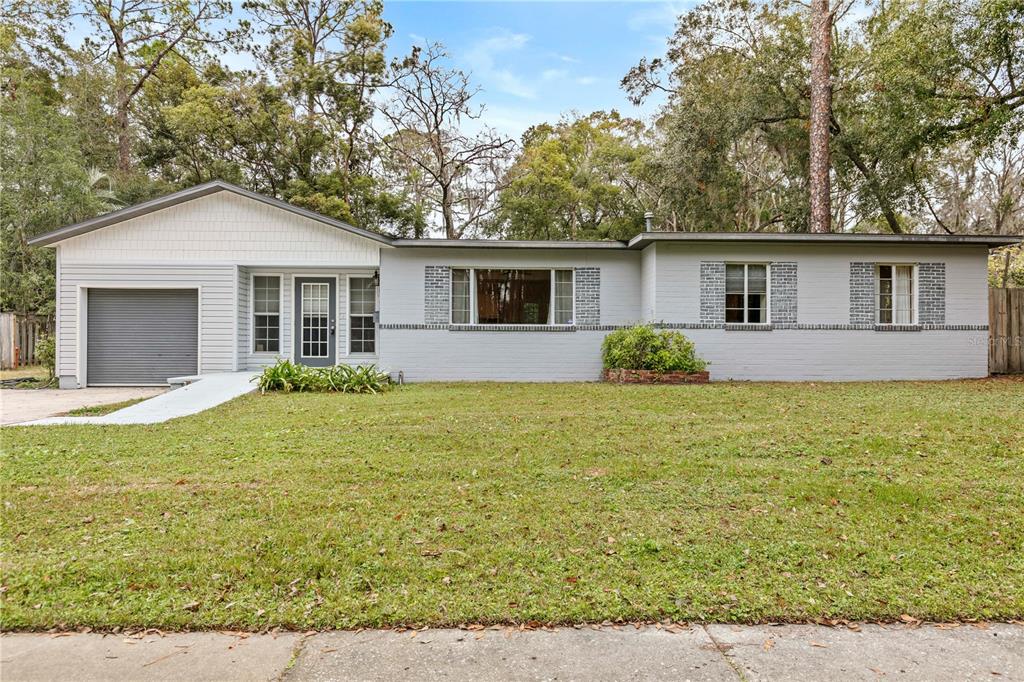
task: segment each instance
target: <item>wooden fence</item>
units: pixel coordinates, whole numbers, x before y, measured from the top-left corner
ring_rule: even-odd
[[[25,316],[10,312],[1,312],[0,317],[0,369],[10,369],[39,363],[36,354],[36,343],[42,334],[52,332],[53,327],[52,320],[36,316]]]
[[[995,374],[1024,373],[1024,288],[990,288],[989,293],[989,372]]]

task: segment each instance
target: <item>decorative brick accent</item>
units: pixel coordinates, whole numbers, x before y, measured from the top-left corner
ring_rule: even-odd
[[[585,324],[590,325],[600,324],[600,269],[596,267],[581,267],[574,270],[575,286],[575,317],[574,324],[579,325]]]
[[[726,268],[724,262],[700,262],[700,323],[705,324],[721,325],[725,323],[725,278]]]
[[[797,262],[776,262],[771,264],[771,323],[795,324],[797,320]]]
[[[447,266],[426,265],[425,270],[424,293],[424,320],[426,324],[449,324],[451,315],[451,268]]]
[[[946,310],[946,263],[919,263],[918,268],[918,285],[919,303],[918,320],[920,324],[945,324]]]
[[[705,384],[709,382],[709,372],[657,372],[649,370],[607,369],[603,371],[605,381],[628,384]]]
[[[875,319],[875,263],[850,262],[849,298],[849,319],[851,325],[874,325]]]

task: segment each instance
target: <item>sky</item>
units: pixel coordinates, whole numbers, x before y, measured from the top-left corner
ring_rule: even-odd
[[[658,107],[655,99],[638,108],[629,103],[620,85],[621,78],[643,57],[662,56],[675,24],[675,17],[693,3],[631,1],[565,2],[540,2],[385,0],[385,17],[395,29],[388,50],[390,56],[406,54],[415,43],[440,42],[446,46],[456,66],[471,74],[472,81],[483,88],[477,99],[485,106],[484,123],[517,140],[530,125],[556,121],[565,113],[615,109],[626,116],[649,117]]]

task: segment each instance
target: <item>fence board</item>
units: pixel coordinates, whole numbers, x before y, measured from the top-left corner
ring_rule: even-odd
[[[1024,373],[1024,289],[1002,288],[990,288],[989,293],[989,371],[993,374]]]
[[[27,316],[22,316],[12,312],[2,312],[0,316],[0,369],[10,369],[30,365],[39,364],[36,355],[36,344],[43,333],[50,333],[53,328],[52,320],[31,315]]]

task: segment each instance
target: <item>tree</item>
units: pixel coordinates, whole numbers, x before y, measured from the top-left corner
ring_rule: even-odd
[[[0,307],[24,314],[52,314],[54,307],[54,255],[52,250],[27,246],[28,239],[56,227],[87,218],[111,207],[110,198],[101,185],[102,176],[87,169],[78,148],[74,120],[60,111],[61,97],[48,70],[35,66],[15,43],[7,42],[1,46],[0,78],[4,84],[0,105],[0,263]]]
[[[826,233],[831,231],[830,178],[830,159],[829,142],[832,113],[830,60],[832,27],[832,16],[829,6],[829,0],[811,0],[811,24],[810,113],[810,142],[809,180],[810,232]]]
[[[1009,0],[925,0],[919,3],[901,1],[868,6],[862,19],[845,6],[836,10],[831,53],[832,97],[830,116],[833,209],[832,221],[843,229],[902,231],[928,228],[920,221],[920,183],[938,168],[948,149],[963,142],[984,151],[1002,136],[1018,133],[1024,120],[1024,75],[1019,57],[1024,51],[1024,7]],[[746,0],[709,0],[681,17],[666,58],[641,62],[623,81],[637,101],[659,88],[670,96],[661,119],[665,138],[660,160],[671,177],[681,184],[674,203],[695,229],[718,229],[733,222],[728,216],[749,213],[746,186],[764,186],[778,212],[769,222],[791,230],[806,229],[810,221],[811,153],[807,131],[811,117],[807,56],[810,41],[803,7],[784,0],[757,3]],[[766,152],[776,181],[764,183],[750,175],[744,156]]]
[[[369,143],[362,134],[373,113],[373,96],[383,84],[386,68],[384,46],[393,29],[381,18],[382,4],[375,0],[247,0],[243,6],[269,38],[267,45],[256,49],[261,63],[274,74],[283,91],[301,113],[294,160],[296,177],[308,184],[318,172],[339,172],[346,175],[365,171]],[[342,199],[348,202],[353,198],[347,194]]]
[[[131,130],[132,108],[136,97],[165,60],[172,55],[182,56],[224,43],[237,36],[237,32],[229,30],[211,31],[213,25],[227,21],[231,13],[231,0],[175,0],[167,2],[148,0],[84,0],[80,12],[92,26],[95,32],[85,40],[85,50],[89,55],[109,63],[113,72],[114,112],[118,150],[118,170],[129,171],[132,167],[133,135]]]
[[[509,171],[507,185],[501,192],[498,212],[490,231],[515,239],[625,239],[643,229],[643,215],[656,199],[647,192],[645,172],[651,149],[643,142],[646,130],[641,121],[625,118],[614,112],[596,112],[588,116],[562,120],[556,125],[543,124],[530,129],[523,135],[522,148]]]
[[[439,216],[445,236],[450,239],[462,238],[468,231],[479,229],[496,209],[496,198],[504,184],[504,172],[514,141],[483,125],[475,134],[463,130],[480,118],[482,111],[470,102],[479,89],[471,88],[467,74],[444,65],[450,59],[441,45],[431,44],[424,50],[416,48],[408,58],[393,62],[388,98],[381,107],[381,114],[390,125],[390,130],[380,135],[382,144],[402,161],[408,177],[421,176],[430,192],[426,196],[430,209]]]

